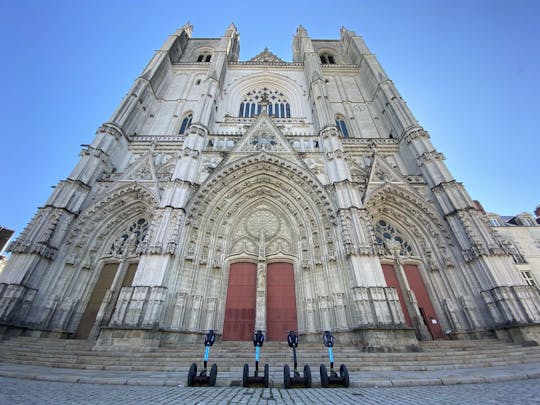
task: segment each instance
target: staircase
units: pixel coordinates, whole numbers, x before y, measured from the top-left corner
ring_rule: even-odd
[[[0,362],[60,368],[95,370],[176,372],[185,372],[193,361],[201,365],[204,351],[204,345],[183,344],[170,348],[159,348],[149,352],[134,348],[111,351],[92,351],[93,343],[85,340],[73,340],[25,337],[20,336],[0,342]],[[540,363],[540,346],[528,347],[506,343],[493,339],[471,341],[433,341],[420,343],[422,352],[383,353],[366,353],[355,347],[336,346],[334,350],[335,364],[345,363],[350,372],[420,371],[451,370],[465,368],[479,368],[530,363]],[[216,342],[210,353],[209,364],[218,363],[220,372],[236,372],[247,362],[252,368],[254,364],[254,348],[251,342]],[[285,342],[266,342],[262,348],[260,364],[269,364],[272,370],[282,370],[284,364],[288,363],[292,367],[292,352]],[[297,350],[299,367],[309,363],[314,373],[322,362],[328,366],[328,353],[322,344],[308,343],[301,344]]]

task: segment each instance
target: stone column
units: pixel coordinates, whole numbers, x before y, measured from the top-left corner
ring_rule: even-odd
[[[264,230],[261,229],[259,239],[259,250],[257,270],[256,297],[256,311],[255,330],[266,331],[266,288],[267,270],[265,248]]]

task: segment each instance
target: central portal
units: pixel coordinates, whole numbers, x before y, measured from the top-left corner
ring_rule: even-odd
[[[257,265],[251,263],[234,263],[230,266],[223,332],[223,340],[252,341],[254,329],[256,322]],[[266,268],[266,339],[270,341],[280,341],[285,340],[289,330],[297,330],[296,300],[293,264],[279,262],[268,264]]]

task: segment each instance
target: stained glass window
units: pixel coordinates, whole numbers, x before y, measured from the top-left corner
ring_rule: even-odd
[[[266,99],[269,103],[267,109],[268,115],[278,118],[291,118],[291,109],[288,101],[282,92],[264,87],[259,90],[253,90],[247,93],[240,105],[239,116],[242,117],[253,117],[259,115],[262,110],[262,105],[259,104],[263,98],[263,94],[266,94]]]
[[[375,226],[375,234],[377,243],[384,244],[385,240],[395,241],[400,244],[401,250],[400,254],[406,256],[411,256],[413,253],[412,248],[408,242],[404,239],[400,231],[395,227],[391,224],[384,220],[379,220]]]
[[[131,254],[135,253],[136,249],[140,242],[145,240],[148,230],[148,223],[145,218],[141,218],[134,222],[124,230],[121,234],[112,244],[109,253],[117,256],[126,253]]]

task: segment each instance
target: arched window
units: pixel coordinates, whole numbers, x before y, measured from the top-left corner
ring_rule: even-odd
[[[272,90],[265,87],[259,90],[253,90],[247,93],[240,105],[239,113],[239,117],[253,117],[259,115],[262,110],[262,106],[258,103],[262,100],[263,94],[266,95],[266,99],[268,104],[267,109],[268,116],[273,116],[277,118],[291,118],[291,111],[290,104],[284,94],[278,90]]]
[[[394,244],[398,244],[400,248],[400,254],[403,256],[412,256],[413,252],[412,248],[408,241],[405,240],[399,230],[391,224],[384,220],[379,220],[374,227],[376,239],[376,243],[388,245],[392,243]]]
[[[349,138],[349,134],[347,126],[344,117],[340,115],[337,115],[335,118],[336,125],[342,134],[344,138]]]
[[[210,62],[211,60],[212,55],[208,52],[203,52],[198,55],[197,62]]]
[[[184,116],[181,125],[179,132],[179,136],[180,135],[184,134],[191,124],[193,116],[193,115],[191,112]]]
[[[324,53],[320,55],[320,59],[322,64],[335,64],[335,60],[334,56],[328,53]]]
[[[142,218],[134,222],[123,231],[115,240],[112,244],[109,250],[109,254],[117,256],[121,256],[125,253],[130,254],[134,254],[138,245],[145,240],[148,232],[148,223],[146,219]]]

